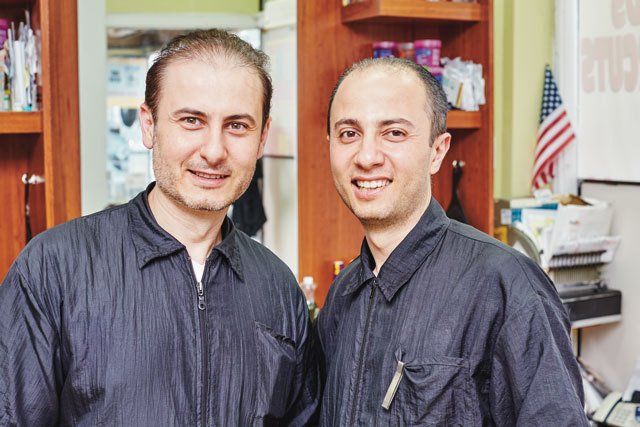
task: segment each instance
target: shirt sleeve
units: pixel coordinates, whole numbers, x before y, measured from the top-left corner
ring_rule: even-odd
[[[0,425],[54,425],[58,419],[58,393],[61,382],[58,335],[34,295],[25,277],[21,275],[14,263],[0,287]]]
[[[583,409],[583,394],[580,373],[570,344],[568,319],[556,294],[557,302],[544,302],[541,296],[515,310],[505,321],[498,336],[493,354],[490,396],[492,417],[498,425],[510,426],[517,425],[589,425]]]
[[[320,375],[317,350],[317,337],[310,321],[308,309],[303,296],[299,292],[297,309],[298,317],[298,329],[300,333],[296,342],[296,351],[297,357],[294,389],[291,395],[288,413],[285,417],[284,424],[292,426],[299,426],[316,425],[321,397],[321,390]]]

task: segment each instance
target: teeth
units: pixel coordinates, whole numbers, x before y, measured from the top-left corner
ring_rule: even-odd
[[[361,188],[371,189],[375,189],[383,187],[389,184],[389,180],[385,180],[367,181],[357,180],[359,181],[356,181],[357,186]]]
[[[207,173],[198,172],[194,172],[197,176],[209,179],[221,179],[225,177],[223,175],[205,174]]]

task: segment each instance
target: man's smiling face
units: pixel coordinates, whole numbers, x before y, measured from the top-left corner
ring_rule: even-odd
[[[169,64],[162,79],[160,95],[156,120],[152,120],[150,111],[143,106],[141,113],[141,121],[151,121],[149,126],[143,126],[143,138],[146,146],[153,149],[153,164],[158,188],[171,199],[184,206],[195,210],[218,211],[225,209],[246,190],[254,173],[256,161],[261,157],[269,125],[262,127],[262,100],[263,92],[260,79],[256,73],[246,66],[240,66],[233,61],[213,63],[199,60],[182,60]]]
[[[330,156],[332,173],[337,190],[344,202],[365,227],[394,225],[416,215],[421,215],[430,199],[430,175],[438,171],[442,159],[437,156],[431,146],[431,113],[424,86],[417,76],[408,71],[376,66],[352,72],[341,84],[335,96],[330,113]]]

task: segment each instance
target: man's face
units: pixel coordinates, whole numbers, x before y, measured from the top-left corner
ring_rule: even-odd
[[[153,165],[158,187],[164,195],[183,206],[191,209],[205,211],[222,211],[238,199],[248,186],[254,173],[256,161],[261,157],[269,126],[269,121],[262,131],[262,86],[258,75],[250,69],[233,63],[213,63],[196,60],[172,62],[166,69],[161,85],[157,116],[155,122],[147,105],[141,107],[141,120],[143,131],[143,142],[147,148],[153,148]]]
[[[434,146],[430,147],[431,136],[430,113],[423,84],[410,72],[390,70],[381,66],[352,72],[342,83],[335,97],[330,116],[330,156],[332,173],[337,190],[344,202],[365,227],[381,227],[397,225],[422,214],[430,199],[430,175],[437,172],[449,146],[450,135],[445,133],[436,139]]]

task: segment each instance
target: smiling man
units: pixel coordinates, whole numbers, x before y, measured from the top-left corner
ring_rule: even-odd
[[[340,78],[329,103],[328,132],[331,166],[335,184],[343,201],[363,225],[365,232],[361,253],[334,281],[317,323],[325,361],[326,382],[320,419],[322,425],[588,425],[583,411],[580,374],[569,341],[569,322],[553,284],[534,262],[475,229],[447,218],[439,203],[431,196],[431,175],[438,173],[452,138],[446,131],[447,101],[438,83],[425,69],[409,61],[389,58],[363,61],[350,67]]]
[[[239,231],[226,216],[228,208],[247,188],[267,138],[272,87],[266,69],[267,57],[234,35],[220,30],[200,31],[175,38],[162,50],[148,73],[145,100],[140,112],[144,144],[153,151],[153,166],[157,181],[127,204],[73,221],[38,235],[18,257],[0,288],[0,425],[252,425],[277,424],[302,425],[314,422],[319,396],[319,374],[305,300],[290,270],[269,251]]]

